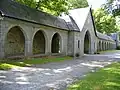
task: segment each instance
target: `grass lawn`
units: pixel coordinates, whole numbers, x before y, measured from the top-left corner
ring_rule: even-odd
[[[34,64],[44,64],[52,62],[60,62],[66,60],[72,60],[72,57],[71,57],[65,56],[67,57],[48,57],[40,58],[36,58],[26,59],[21,61],[13,60],[8,60],[4,62],[0,62],[0,70],[7,70],[11,69],[15,67],[21,67],[30,66]]]
[[[101,51],[98,53],[103,54],[109,52],[115,52],[120,51],[120,50],[108,50],[104,51]]]
[[[90,73],[82,80],[80,80],[76,82],[69,86],[67,90],[120,90],[120,63],[114,63],[110,65],[97,71],[98,72]]]

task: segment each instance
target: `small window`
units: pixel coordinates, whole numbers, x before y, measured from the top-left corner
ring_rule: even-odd
[[[78,40],[78,48],[80,48],[80,40]]]

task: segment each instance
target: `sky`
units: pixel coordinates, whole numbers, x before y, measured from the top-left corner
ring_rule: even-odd
[[[87,0],[90,6],[92,5],[92,8],[95,9],[99,8],[102,4],[104,4],[106,0]]]

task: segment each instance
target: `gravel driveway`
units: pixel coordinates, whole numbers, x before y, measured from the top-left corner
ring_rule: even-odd
[[[112,62],[119,61],[120,57],[120,50],[119,52],[106,54],[102,55],[86,55],[83,57],[82,58],[73,60],[56,63],[52,63],[41,65],[36,65],[36,67],[30,67],[18,68],[7,71],[4,71],[0,70],[0,90],[65,90],[65,89],[67,86],[68,85],[74,81],[84,77],[86,73],[93,71],[91,72],[93,72],[97,69],[105,66],[111,63]]]

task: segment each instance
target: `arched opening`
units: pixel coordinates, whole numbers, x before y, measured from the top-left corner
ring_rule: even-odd
[[[35,35],[33,39],[33,54],[44,54],[45,52],[45,37],[42,31],[38,31]]]
[[[99,40],[99,46],[98,44],[99,48],[99,51],[101,51],[101,42]]]
[[[54,53],[60,53],[60,35],[57,33],[56,32],[52,38],[52,39],[51,52]]]
[[[84,52],[85,54],[89,54],[90,53],[90,49],[91,45],[89,44],[91,44],[90,39],[90,33],[87,31],[84,38]]]
[[[20,27],[16,26],[14,27],[13,27],[8,31],[5,42],[6,42],[5,45],[5,55],[8,56],[24,55],[25,47],[25,38],[23,32],[21,31],[22,29]]]
[[[107,43],[105,41],[105,50],[107,50]]]
[[[107,41],[107,50],[109,50],[109,43]]]
[[[104,42],[102,42],[102,50],[104,50]]]

